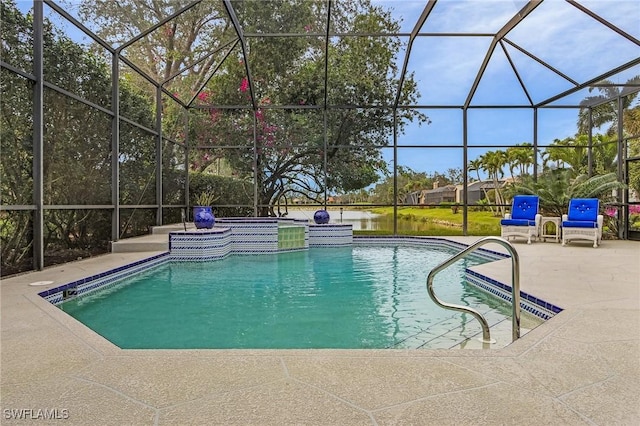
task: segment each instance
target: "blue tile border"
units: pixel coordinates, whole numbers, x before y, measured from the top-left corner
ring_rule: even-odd
[[[404,236],[399,237],[377,236],[354,236],[354,245],[381,244],[381,245],[401,242],[408,244],[423,245],[433,247],[445,247],[462,250],[470,245],[441,238]],[[512,287],[467,268],[465,272],[467,283],[473,286],[511,303],[512,299]],[[547,320],[563,310],[562,308],[540,299],[521,291],[521,299],[520,304],[522,309],[542,319]],[[511,258],[511,256],[507,254],[481,248],[471,254],[489,262],[499,260]]]
[[[50,289],[37,293],[52,304],[57,305],[67,300],[77,297],[83,296],[97,290],[102,290],[117,284],[123,279],[168,262],[170,258],[169,253],[165,252],[160,254],[118,267],[114,269],[90,276]]]
[[[445,247],[460,250],[466,249],[469,245],[464,243],[448,240],[444,238],[409,236],[353,236],[354,244],[393,244],[399,242],[407,244],[413,244],[440,247]],[[487,261],[492,261],[510,258],[508,254],[482,248],[481,247],[470,255],[475,256]]]
[[[512,295],[511,286],[507,286],[494,280],[467,269],[466,276],[467,283],[498,297],[510,303],[512,302]],[[520,308],[539,318],[546,320],[550,319],[558,313],[562,311],[562,308],[530,295],[520,290]]]
[[[206,261],[217,258],[223,258],[230,254],[240,254],[253,253],[257,254],[304,249],[311,247],[341,247],[352,244],[353,237],[352,224],[334,224],[318,225],[304,221],[276,218],[222,218],[217,220],[214,228],[196,231],[174,231],[169,233],[169,249],[172,260],[181,261]],[[287,229],[298,228],[304,233],[298,236],[296,245],[291,247],[291,241],[286,240]]]
[[[303,251],[309,248],[273,249],[269,247],[240,247],[230,250],[224,250],[226,244],[215,244],[211,245],[205,249],[197,249],[179,256],[166,252],[84,278],[39,293],[37,294],[56,306],[65,301],[116,285],[123,279],[168,262],[196,262],[220,260],[232,254],[242,255],[271,254],[282,252]],[[322,239],[312,246],[317,247],[341,247],[348,246],[402,244],[441,248],[444,247],[461,250],[469,245],[441,238],[403,236],[399,237],[387,236],[354,236],[351,242],[346,242],[339,235],[333,244],[324,244],[320,241],[331,236],[322,234]],[[467,268],[465,274],[467,283],[511,303],[512,287]],[[538,317],[546,320],[561,312],[562,308],[521,291],[521,308]],[[489,262],[511,257],[506,254],[480,248],[471,254]],[[217,234],[230,239],[230,234],[228,230],[212,232],[206,235]],[[195,236],[204,237],[203,232],[189,232],[181,235],[186,237]]]

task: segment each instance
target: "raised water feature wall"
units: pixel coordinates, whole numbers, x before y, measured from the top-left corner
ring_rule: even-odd
[[[278,226],[278,251],[287,250],[292,250],[308,248],[309,244],[309,234],[307,226],[303,225],[279,223]]]
[[[352,224],[328,224],[322,225],[312,224],[304,220],[267,218],[222,218],[216,220],[215,228],[192,231],[177,231],[169,233],[169,250],[171,259],[178,261],[204,261],[223,258],[229,254],[254,254],[304,250],[310,247],[326,247],[351,245],[353,241]]]

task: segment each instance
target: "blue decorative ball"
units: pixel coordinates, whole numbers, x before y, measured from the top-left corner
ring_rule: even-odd
[[[329,213],[325,210],[319,210],[315,212],[314,216],[314,220],[316,224],[325,224],[329,223],[330,217]]]
[[[215,217],[212,211],[212,208],[210,207],[195,206],[193,215],[194,219],[194,223],[197,229],[209,229],[213,228],[215,221]]]

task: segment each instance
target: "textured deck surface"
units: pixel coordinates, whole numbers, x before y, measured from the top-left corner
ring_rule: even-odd
[[[527,245],[520,240],[514,244],[520,256],[522,290],[566,309],[560,314],[504,349],[422,350],[121,350],[37,296],[37,292],[145,257],[151,253],[114,253],[7,279],[1,282],[1,424],[135,425],[240,424],[278,425],[293,424],[354,425],[413,424],[417,425],[544,424],[640,425],[640,242],[606,241],[595,250],[589,242],[573,242],[566,247],[550,242]],[[503,282],[510,283],[510,260],[481,265],[475,269]],[[28,283],[51,280],[51,286],[35,287]],[[38,416],[67,417],[47,422]],[[478,238],[450,238],[470,243]]]

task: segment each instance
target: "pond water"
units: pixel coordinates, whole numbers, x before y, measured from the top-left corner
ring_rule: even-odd
[[[353,224],[353,230],[369,230],[374,231],[381,230],[393,232],[394,226],[392,215],[380,215],[364,210],[345,210],[341,213],[339,208],[329,208],[330,222],[335,223]],[[397,227],[399,233],[408,232],[420,232],[436,230],[441,230],[445,227],[430,222],[398,219]],[[287,217],[289,218],[313,220],[313,215],[316,210],[295,210],[290,208]],[[451,229],[452,235],[461,229],[446,227],[447,229]]]

